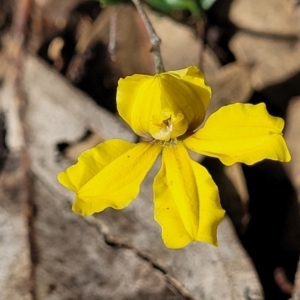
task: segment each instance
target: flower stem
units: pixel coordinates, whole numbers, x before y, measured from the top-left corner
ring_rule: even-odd
[[[160,47],[161,41],[151,23],[141,4],[140,0],[131,0],[135,6],[142,19],[144,23],[149,36],[150,41],[152,48],[151,46],[151,50],[152,54],[153,52],[155,65],[156,73],[160,73],[165,72],[163,61],[161,56]]]

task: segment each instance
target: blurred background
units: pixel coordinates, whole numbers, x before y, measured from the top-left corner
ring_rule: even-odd
[[[300,179],[300,4],[295,0],[146,0],[141,3],[161,41],[161,52],[166,71],[196,65],[204,72],[207,83],[212,86],[213,95],[208,114],[225,105],[236,102],[265,103],[270,114],[284,118],[286,125],[284,135],[292,155],[292,162],[285,164],[266,160],[251,167],[238,164],[226,168],[216,159],[195,156],[211,173],[220,190],[221,202],[228,215],[219,229],[219,249],[205,244],[191,245],[182,250],[169,250],[163,246],[160,236],[160,227],[153,221],[152,195],[151,185],[159,165],[150,173],[137,200],[128,208],[121,212],[108,209],[95,217],[84,218],[71,212],[72,195],[56,182],[57,173],[76,161],[81,152],[109,138],[121,138],[133,141],[138,139],[117,114],[115,97],[118,79],[135,73],[154,74],[155,68],[152,47],[145,25],[134,5],[128,0],[0,0],[0,292],[0,300],[88,300],[191,299],[300,300],[300,272],[297,268],[299,259],[300,233],[299,203]]]

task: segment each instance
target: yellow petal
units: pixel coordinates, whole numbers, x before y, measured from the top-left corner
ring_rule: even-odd
[[[207,107],[209,103],[211,95],[211,89],[205,84],[203,74],[195,67],[190,67],[182,70],[162,73],[153,76],[145,75],[134,75],[119,80],[117,95],[117,105],[119,113],[123,119],[127,122],[138,135],[145,136],[151,136],[156,139],[163,140],[173,139],[182,135],[187,131],[192,131],[198,127],[203,121]]]
[[[76,193],[76,197],[72,208],[76,212],[83,215],[89,215],[103,210],[109,206],[115,209],[121,209],[129,205],[132,200],[138,195],[141,183],[161,151],[161,146],[149,143],[144,143],[134,144],[120,140],[109,140],[81,154],[77,163],[58,175],[58,179],[60,183]]]
[[[150,136],[148,128],[152,120],[152,115],[160,115],[161,108],[160,101],[160,95],[159,90],[154,87],[155,77],[149,75],[135,74],[136,75],[129,76],[124,79],[120,79],[118,83],[117,96],[117,107],[120,115],[138,135],[147,137]]]
[[[282,132],[284,125],[284,121],[280,118],[269,115],[267,111],[264,103],[256,105],[237,103],[223,107],[209,117],[202,129],[198,130],[195,134],[184,140],[185,145],[189,148],[194,151],[208,156],[217,157],[226,165],[230,165],[238,162],[242,162],[250,165],[267,158],[269,159],[287,162],[291,159],[290,154],[283,137]]]
[[[162,235],[165,245],[170,248],[180,248],[185,247],[188,243],[198,241],[206,242],[217,246],[217,228],[224,215],[224,211],[220,205],[218,189],[211,177],[205,168],[197,163],[191,160],[185,148],[181,142],[177,147],[167,147],[163,148],[162,166],[154,181],[154,210],[155,220],[159,223],[162,228]]]

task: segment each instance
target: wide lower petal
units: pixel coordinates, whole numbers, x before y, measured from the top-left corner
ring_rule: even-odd
[[[290,154],[282,134],[284,123],[283,119],[269,115],[267,111],[264,103],[256,105],[236,103],[221,108],[210,116],[203,127],[190,137],[184,140],[185,145],[189,148],[194,151],[208,156],[217,157],[226,165],[230,165],[239,162],[245,163],[250,165],[267,158],[267,159],[278,160],[283,162],[287,162],[291,159]]]
[[[185,148],[181,142],[177,147],[166,147],[163,149],[162,162],[162,166],[154,181],[154,212],[155,220],[159,223],[162,228],[162,235],[165,245],[170,248],[180,248],[184,247],[191,242],[203,241],[217,246],[217,228],[224,215],[224,211],[220,205],[218,189],[211,177],[205,168],[197,163],[191,160]]]
[[[75,212],[84,215],[90,215],[103,210],[108,207],[116,209],[121,209],[127,206],[138,195],[141,183],[161,151],[161,146],[145,142],[136,144],[121,140],[110,140],[82,153],[79,157],[77,163],[58,175],[58,181],[63,185],[76,193],[76,197],[72,207]]]

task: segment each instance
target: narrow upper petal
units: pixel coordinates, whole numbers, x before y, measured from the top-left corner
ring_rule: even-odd
[[[203,127],[193,135],[184,140],[185,145],[192,150],[199,153],[210,156],[217,157],[226,165],[230,165],[238,162],[242,162],[251,165],[266,158],[286,162],[290,161],[291,157],[288,149],[282,134],[284,123],[283,119],[269,115],[267,111],[264,103],[256,105],[236,103],[221,108],[210,116]]]
[[[156,139],[165,141],[176,138],[184,134],[187,130],[191,131],[197,128],[203,121],[207,107],[209,103],[211,95],[211,88],[205,84],[203,74],[195,67],[191,67],[181,70],[162,73],[153,76],[145,75],[134,75],[119,80],[117,95],[117,106],[120,115],[131,127],[138,135],[145,136],[151,136]]]
[[[162,228],[162,235],[165,245],[170,248],[181,248],[193,241],[201,241],[217,245],[217,228],[224,215],[224,211],[220,205],[218,189],[211,177],[205,168],[197,163],[191,160],[184,145],[180,142],[177,147],[166,147],[163,149],[162,162],[162,166],[154,181],[154,212],[155,220],[159,223]]]
[[[58,175],[59,182],[63,185],[76,193],[76,197],[72,208],[74,211],[83,215],[89,215],[103,210],[108,207],[116,209],[121,209],[125,207],[138,195],[141,183],[161,151],[161,146],[149,143],[143,143],[135,144],[121,140],[110,140],[82,153],[79,157],[77,163]]]

